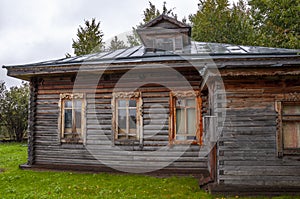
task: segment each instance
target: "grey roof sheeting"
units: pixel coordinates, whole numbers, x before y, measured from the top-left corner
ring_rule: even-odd
[[[148,49],[143,46],[138,46],[106,52],[102,52],[91,54],[66,58],[35,63],[29,64],[9,66],[3,66],[3,68],[18,68],[40,66],[56,66],[69,65],[89,63],[96,64],[116,62],[118,63],[152,61],[167,61],[186,60],[186,58],[195,59],[207,58],[209,55],[213,58],[224,58],[245,57],[264,56],[289,55],[298,55],[300,52],[300,50],[264,47],[246,46],[235,45],[215,43],[197,42],[192,42],[190,46],[185,47],[182,52],[174,53],[167,51],[158,50],[152,49]]]

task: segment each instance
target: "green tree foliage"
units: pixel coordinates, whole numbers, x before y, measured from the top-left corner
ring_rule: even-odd
[[[6,82],[0,81],[0,99],[2,99],[5,93],[6,88],[5,83]]]
[[[87,20],[84,21],[85,25],[85,27],[79,26],[78,30],[77,31],[77,40],[73,40],[72,48],[74,49],[74,53],[78,56],[79,55],[83,55],[103,51],[104,45],[103,38],[103,34],[101,30],[100,29],[100,22],[95,22],[97,21],[93,18],[91,22]]]
[[[196,14],[190,15],[189,18],[192,24],[193,28],[192,33],[192,37],[195,41],[210,42],[224,43],[239,44],[248,45],[253,43],[254,37],[254,31],[250,20],[250,16],[245,3],[241,0],[230,9],[229,0],[200,0],[199,9]]]
[[[149,1],[149,7],[144,10],[143,13],[143,17],[142,21],[139,25],[138,27],[141,27],[150,21],[154,19],[160,15],[162,14],[170,16],[177,19],[177,14],[176,14],[173,12],[175,8],[168,9],[166,5],[166,2],[163,2],[163,4],[162,11],[156,8],[156,6]]]
[[[137,46],[141,45],[141,43],[138,36],[136,32],[136,30],[137,29],[133,28],[132,33],[131,35],[127,35],[127,42],[129,46],[130,47]]]
[[[114,50],[127,48],[127,47],[124,42],[125,41],[119,40],[117,36],[115,36],[111,41],[110,43],[109,50]]]
[[[29,88],[28,84],[24,83],[19,87],[13,87],[8,90],[5,88],[5,84],[2,82],[0,86],[1,95],[0,96],[0,117],[1,125],[5,127],[11,139],[13,139],[18,142],[22,141],[26,133],[27,128],[28,110],[29,92]]]
[[[166,2],[163,2],[163,6],[161,12],[150,0],[149,2],[149,7],[147,8],[143,11],[143,15],[142,22],[139,23],[139,25],[137,25],[137,28],[140,28],[149,22],[157,17],[162,14],[170,16],[177,19],[177,14],[176,14],[173,12],[175,8],[170,8],[172,9],[167,8]],[[136,28],[133,27],[133,34],[127,36],[127,43],[128,43],[130,47],[140,45],[141,43],[138,36],[136,32]]]
[[[249,0],[249,4],[251,7],[251,12],[253,20],[253,25],[257,31],[258,39],[258,45],[265,46],[279,47],[288,48],[300,48],[300,0]]]
[[[142,21],[139,26],[140,27],[147,23],[153,19],[159,16],[160,15],[160,11],[157,9],[155,5],[150,2],[152,1],[149,1],[149,7],[144,10],[143,13],[143,17]],[[165,1],[164,4],[165,6]]]

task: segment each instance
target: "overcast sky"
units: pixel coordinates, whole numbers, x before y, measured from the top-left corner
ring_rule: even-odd
[[[131,27],[135,26],[141,22],[143,11],[148,5],[148,0],[54,0],[0,0],[0,66],[7,65],[23,64],[54,59],[63,58],[67,52],[73,55],[72,42],[72,38],[76,39],[76,33],[79,25],[83,25],[84,19],[89,20],[95,18],[101,22],[100,27],[104,34],[104,40],[108,40],[114,36],[131,30]],[[180,20],[184,17],[192,13],[196,13],[199,0],[165,0],[168,8],[175,8],[174,12],[177,13]],[[21,84],[19,80],[6,76],[6,69],[0,68],[0,80],[5,80],[7,87]],[[161,10],[163,4],[163,0],[150,0]]]

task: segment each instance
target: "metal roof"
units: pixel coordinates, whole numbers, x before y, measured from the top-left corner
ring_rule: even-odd
[[[22,65],[8,66],[3,66],[4,68],[17,67],[51,66],[68,65],[88,63],[94,63],[92,64],[103,63],[112,63],[110,62],[118,63],[150,61],[171,61],[191,59],[196,59],[207,58],[208,56],[212,58],[223,58],[248,57],[265,56],[288,55],[296,55],[300,53],[300,50],[292,49],[275,48],[265,47],[247,46],[224,44],[218,43],[196,42],[191,42],[191,45],[187,46],[180,52],[172,52],[154,49],[149,49],[143,46],[137,46],[113,51],[103,52],[73,57],[47,61],[35,63]]]

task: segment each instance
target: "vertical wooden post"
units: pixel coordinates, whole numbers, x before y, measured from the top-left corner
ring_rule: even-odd
[[[202,109],[202,105],[203,107],[202,97],[200,93],[200,91],[197,95],[196,102],[197,100],[197,107],[196,107],[198,122],[198,127],[197,136],[196,134],[197,138],[197,139],[200,145],[203,145],[203,126]]]
[[[217,144],[215,144],[215,145],[212,149],[209,155],[210,157],[209,156],[210,171],[209,170],[210,174],[210,177],[211,181],[215,181],[215,180],[217,176]]]
[[[282,139],[283,141],[282,128],[282,105],[281,101],[276,101],[275,104],[275,109],[277,113],[277,120],[276,118],[277,124],[277,134],[276,138],[277,137],[276,141],[277,149],[277,156],[279,157],[283,157],[283,144]]]
[[[174,124],[174,120],[176,121],[176,118],[174,119],[174,99],[172,94],[170,91],[169,98],[169,113],[170,111],[169,116],[169,144],[172,145],[174,140],[174,131],[175,129]]]
[[[30,100],[29,104],[28,123],[28,160],[27,165],[33,165],[34,163],[34,142],[35,132],[36,114],[36,106],[38,87],[38,79],[36,78],[31,78],[30,83]]]

